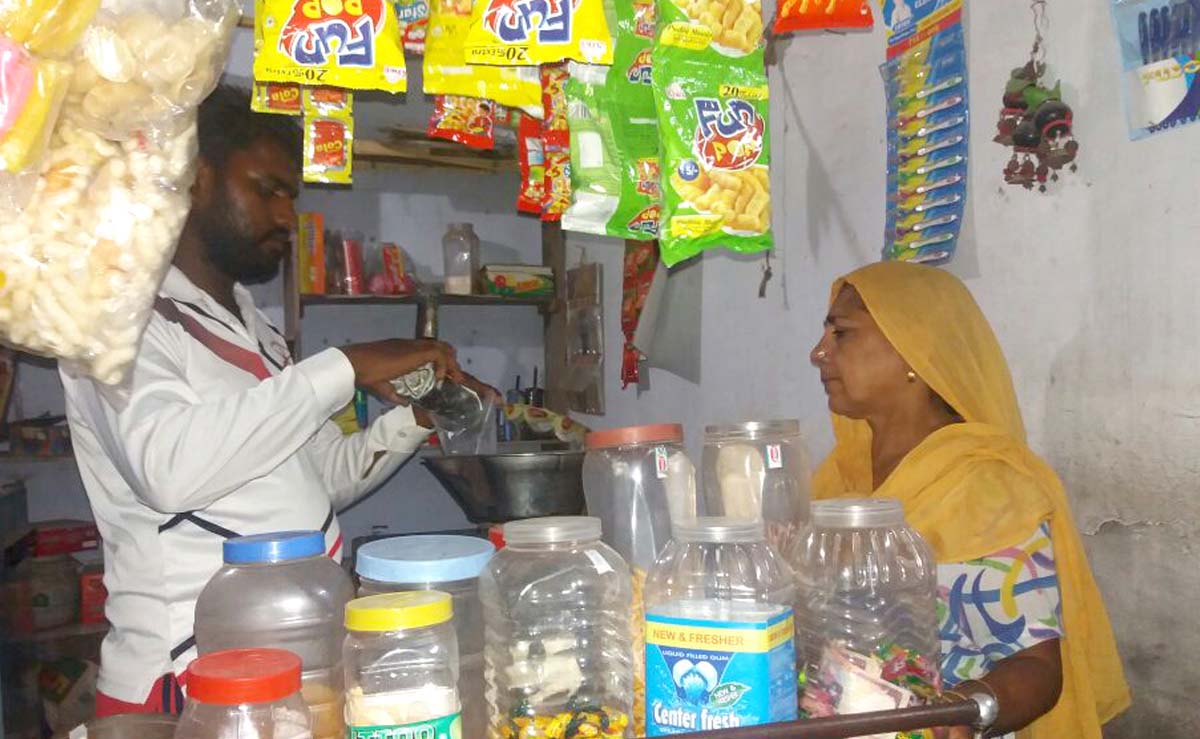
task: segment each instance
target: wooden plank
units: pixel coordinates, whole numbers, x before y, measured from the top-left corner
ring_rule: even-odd
[[[553,270],[555,285],[557,310],[547,311],[544,315],[544,382],[547,408],[561,414],[566,414],[568,406],[565,386],[567,333],[566,311],[561,309],[566,297],[566,254],[564,233],[558,223],[542,223],[542,263]]]
[[[491,295],[469,295],[439,294],[435,298],[438,306],[551,306],[554,301],[554,297],[515,297]],[[419,295],[316,295],[300,295],[301,302],[305,305],[415,305],[421,302]]]
[[[457,150],[435,144],[429,141],[383,141],[371,139],[357,139],[353,145],[356,160],[415,166],[451,168],[483,174],[494,174],[513,170],[515,164],[513,160],[473,155],[468,149]]]

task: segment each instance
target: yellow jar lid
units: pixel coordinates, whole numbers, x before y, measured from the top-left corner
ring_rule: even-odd
[[[450,621],[453,615],[452,599],[449,594],[438,591],[414,591],[410,592],[389,593],[358,598],[347,603],[345,614],[345,626],[351,631],[383,632],[426,627]]]

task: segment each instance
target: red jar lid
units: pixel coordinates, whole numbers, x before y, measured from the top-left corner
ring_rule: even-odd
[[[261,703],[277,701],[299,691],[301,684],[301,659],[292,652],[279,649],[256,648],[223,650],[199,657],[189,665],[187,679],[188,698],[204,703],[223,705],[236,705],[244,703]]]
[[[591,432],[585,436],[585,445],[588,450],[611,448],[627,445],[645,443],[682,442],[683,436],[682,424],[673,423],[656,424],[624,427]]]

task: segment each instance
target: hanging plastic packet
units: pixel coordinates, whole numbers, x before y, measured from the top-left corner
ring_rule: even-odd
[[[899,0],[888,0],[883,9],[889,24],[888,61],[882,68],[887,99],[887,198],[883,258],[938,264],[951,260],[955,250],[965,207],[969,127],[966,59],[960,0],[939,0],[909,14]]]
[[[391,0],[399,26],[403,49],[407,52],[420,55],[425,53],[425,44],[428,28],[430,0]]]
[[[668,267],[708,249],[720,247],[742,253],[766,250],[772,247],[769,173],[770,145],[767,127],[769,96],[761,51],[719,66],[695,59],[678,59],[661,47],[656,52],[653,74],[662,148],[663,207],[660,243],[662,260]]]
[[[488,100],[455,96],[435,96],[434,107],[426,132],[430,138],[449,140],[477,149],[490,150],[494,148],[495,104]]]
[[[289,83],[263,83],[255,81],[253,85],[252,92],[251,107],[255,112],[298,116],[302,114],[301,97],[301,85]]]
[[[868,0],[783,0],[779,7],[773,29],[775,33],[832,29],[865,29],[872,28],[874,22]]]
[[[52,60],[40,60],[4,36],[0,36],[0,173],[15,174],[34,169],[41,157],[56,120],[69,83],[71,72],[70,65]]]
[[[519,212],[537,215],[542,214],[545,182],[545,164],[542,140],[542,122],[529,116],[521,115],[518,127],[518,159],[521,181],[516,207]]]
[[[11,0],[0,4],[0,34],[36,55],[52,58],[64,57],[73,49],[100,6],[100,0]]]
[[[470,24],[471,5],[467,0],[432,0],[423,67],[423,91],[430,95],[453,95],[488,99],[520,110],[539,119],[542,117],[541,83],[538,67],[499,67],[471,65],[467,63],[464,44]]]
[[[518,66],[549,64],[572,60],[596,64],[612,64],[612,43],[602,0],[477,0],[474,6],[470,28],[466,41],[466,58],[469,63],[485,65]]]
[[[568,78],[567,65],[546,65],[541,68],[543,111],[542,139],[545,162],[542,220],[549,222],[559,221],[570,204],[571,193],[570,152],[570,135],[564,86]]]
[[[760,0],[726,0],[720,3],[709,0],[662,0],[658,7],[659,45],[694,51],[714,50],[724,57],[740,57],[751,53],[762,45],[763,35],[762,6]]]
[[[354,127],[353,112],[353,94],[343,89],[327,87],[310,88],[305,86],[302,97],[304,120],[303,181],[313,183],[336,184],[350,184],[352,180]]]
[[[1112,13],[1121,51],[1123,97],[1130,139],[1138,140],[1159,132],[1195,122],[1200,118],[1200,15],[1200,4],[1189,0],[1112,0]]]
[[[385,0],[260,0],[255,13],[256,31],[262,43],[256,50],[253,69],[255,79],[262,82],[293,82],[311,85],[332,85],[344,88],[398,93],[406,90],[407,78],[404,54],[393,2]]]

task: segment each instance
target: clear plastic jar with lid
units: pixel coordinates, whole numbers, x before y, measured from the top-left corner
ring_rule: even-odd
[[[674,537],[648,579],[645,598],[646,637],[647,736],[658,736],[764,724],[795,719],[797,714],[797,688],[793,617],[794,576],[784,560],[767,545],[762,521],[708,517],[674,525]]]
[[[563,735],[554,732],[568,725],[575,727],[573,735],[612,739],[631,736],[630,713],[632,709],[631,590],[629,568],[616,552],[602,542],[600,520],[587,517],[549,517],[512,522],[504,526],[505,547],[495,555],[480,578],[480,596],[484,606],[486,629],[486,674],[489,711],[489,736],[495,739],[538,739]]]
[[[285,649],[299,655],[303,664],[303,695],[312,712],[314,736],[318,739],[340,739],[343,732],[341,717],[341,652],[345,633],[342,625],[344,606],[353,596],[353,584],[347,573],[326,555],[324,534],[316,531],[289,531],[234,538],[223,543],[224,565],[210,580],[197,599],[194,630],[200,655],[233,648],[266,647]]]
[[[780,554],[787,551],[796,533],[807,519],[810,496],[810,468],[807,451],[797,420],[772,420],[713,425],[706,427],[703,461],[705,511],[707,515],[746,519],[760,518],[766,523],[767,540]]]
[[[309,714],[301,695],[301,659],[296,655],[280,649],[232,649],[200,656],[189,665],[187,671],[188,698],[174,735],[175,739],[312,739]]]
[[[346,689],[345,712],[348,739],[375,739],[379,737],[463,737],[458,692],[458,647],[452,622],[453,610],[451,596],[438,590],[375,595],[353,600],[346,606],[345,621],[347,632],[343,659]]]
[[[444,282],[443,291],[447,294],[471,294],[480,266],[479,248],[481,243],[471,223],[450,223],[442,239],[444,263]]]
[[[901,502],[887,498],[823,500],[813,504],[811,522],[799,535],[789,557],[797,576],[796,628],[801,651],[800,668],[806,672],[806,687],[801,708],[806,715],[817,716],[859,712],[878,707],[861,690],[843,691],[846,672],[862,671],[915,692],[918,698],[928,698],[939,685],[939,647],[936,610],[936,562],[925,540],[905,523]],[[851,692],[869,703],[855,703],[845,697]]]
[[[478,593],[478,577],[495,552],[495,547],[487,540],[469,536],[417,535],[395,537],[371,542],[359,548],[356,557],[356,570],[360,578],[359,596],[385,593],[435,590],[447,593],[452,597],[453,621],[459,647],[459,696],[462,707],[464,737],[485,737],[487,720],[483,672],[484,632],[482,608]]]
[[[612,429],[589,433],[585,439],[586,449],[582,475],[588,513],[601,520],[604,540],[624,558],[632,570],[634,642],[634,729],[639,737],[644,731],[644,654],[642,601],[644,586],[648,573],[671,539],[671,520],[696,518],[695,471],[683,448],[683,430],[680,424],[656,424]]]

